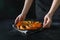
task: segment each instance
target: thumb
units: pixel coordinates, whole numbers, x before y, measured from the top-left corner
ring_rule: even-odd
[[[43,24],[43,29],[45,27],[48,19],[46,18],[45,17]]]
[[[15,23],[13,24],[17,24],[19,20],[18,16],[15,20]]]

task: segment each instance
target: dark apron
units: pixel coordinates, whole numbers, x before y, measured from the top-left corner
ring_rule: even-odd
[[[38,19],[42,19],[42,21],[44,17],[48,12],[52,4],[53,0],[35,0],[35,8],[36,18]],[[60,21],[59,15],[60,17],[60,5],[57,10],[55,12],[52,19],[54,22],[60,22],[59,19]]]
[[[52,0],[45,0],[47,1],[43,0],[35,0],[35,7],[36,11],[35,9],[36,17],[42,19],[44,16],[48,11],[52,3]]]

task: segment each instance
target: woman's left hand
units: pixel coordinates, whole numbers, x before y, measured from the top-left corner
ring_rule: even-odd
[[[50,28],[52,21],[52,15],[51,17],[48,13],[47,15],[45,15],[43,24],[43,28]]]

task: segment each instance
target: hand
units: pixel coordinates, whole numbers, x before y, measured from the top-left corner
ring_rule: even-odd
[[[50,28],[50,26],[52,22],[52,15],[51,17],[48,13],[47,15],[45,15],[43,24],[43,28]]]
[[[16,24],[20,21],[23,21],[25,19],[25,15],[24,14],[20,14],[20,16],[19,14],[15,20],[15,24]]]

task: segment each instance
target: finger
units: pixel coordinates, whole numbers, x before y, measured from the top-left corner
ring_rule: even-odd
[[[44,25],[44,27],[47,27],[49,23],[49,21],[47,21]]]
[[[47,21],[44,25],[43,27],[45,28],[46,26],[47,28],[50,23],[50,19],[44,21]]]
[[[45,25],[47,22],[47,18],[45,18],[43,23],[43,27],[45,27]]]
[[[49,28],[51,23],[50,24],[51,20],[50,22],[49,18],[46,24],[44,24],[44,28]]]
[[[42,27],[44,28],[48,28],[49,26],[49,24],[46,24]]]
[[[19,20],[18,16],[15,20],[15,24],[17,24]]]
[[[45,20],[44,18],[43,26],[44,28]]]
[[[46,28],[50,28],[50,24],[51,25],[49,22],[46,26]]]
[[[49,28],[50,28],[52,21],[50,21],[48,27]]]
[[[45,20],[44,18],[43,26],[44,28]]]

